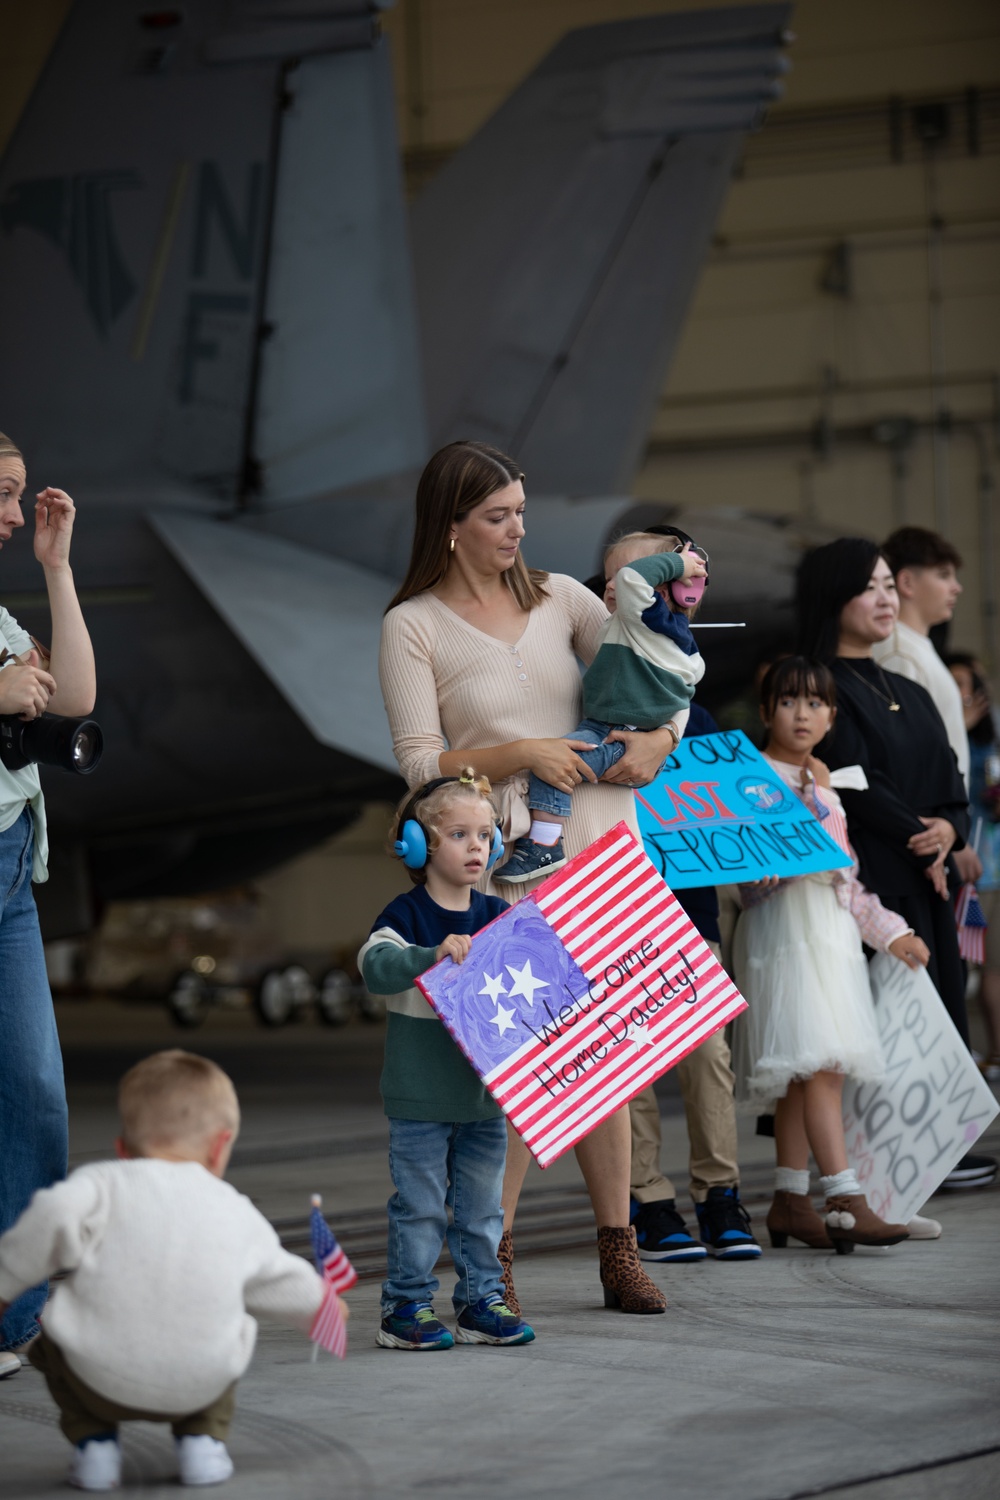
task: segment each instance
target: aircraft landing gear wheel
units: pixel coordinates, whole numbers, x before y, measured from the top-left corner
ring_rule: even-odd
[[[207,1013],[209,1002],[208,986],[203,976],[190,969],[178,974],[167,996],[167,1006],[174,1023],[181,1028],[192,1029],[201,1025]]]
[[[321,981],[317,996],[317,1006],[320,1018],[323,1023],[330,1026],[341,1026],[347,1024],[352,1014],[352,986],[348,974],[341,969],[334,968],[326,972]]]
[[[288,1023],[297,1009],[312,998],[312,988],[308,973],[299,966],[293,965],[283,970],[268,970],[261,978],[255,997],[255,1008],[262,1023],[271,1027],[279,1027]]]

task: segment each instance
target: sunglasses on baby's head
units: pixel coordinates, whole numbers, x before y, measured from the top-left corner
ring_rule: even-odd
[[[709,555],[706,550],[696,544],[683,542],[678,538],[675,544],[670,550],[676,553],[682,552],[686,546],[690,546],[690,551],[705,564],[707,571],[710,567],[710,562]]]

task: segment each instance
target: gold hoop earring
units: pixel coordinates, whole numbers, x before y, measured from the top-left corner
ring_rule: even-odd
[[[449,543],[449,554],[453,554],[455,550],[455,538],[451,537]]]

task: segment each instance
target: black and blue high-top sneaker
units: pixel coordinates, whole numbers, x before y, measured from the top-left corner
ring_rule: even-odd
[[[493,878],[496,882],[516,884],[524,883],[553,872],[567,863],[562,838],[551,845],[537,844],[526,835],[517,840],[510,858],[502,867],[495,872]]]
[[[711,1187],[708,1191],[706,1203],[695,1205],[699,1224],[701,1239],[710,1255],[731,1260],[755,1259],[761,1255],[761,1250],[750,1229],[750,1216],[739,1200],[738,1188]]]
[[[639,1259],[660,1262],[690,1262],[704,1260],[708,1251],[691,1236],[682,1217],[675,1207],[675,1200],[671,1199],[642,1204],[633,1199],[630,1204],[630,1222],[635,1228]]]

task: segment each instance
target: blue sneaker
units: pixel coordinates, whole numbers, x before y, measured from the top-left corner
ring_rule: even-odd
[[[700,1236],[709,1253],[716,1257],[734,1260],[753,1259],[761,1256],[761,1249],[750,1230],[750,1216],[739,1200],[738,1188],[711,1187],[708,1191],[706,1203],[695,1205],[700,1229]]]
[[[387,1348],[427,1351],[451,1348],[454,1344],[453,1334],[437,1319],[431,1304],[412,1301],[396,1307],[392,1313],[383,1318],[376,1336],[376,1345]]]
[[[524,883],[549,874],[561,867],[567,862],[561,838],[554,845],[540,845],[525,836],[517,840],[511,857],[493,876],[494,881],[515,884]]]
[[[639,1259],[657,1262],[689,1262],[706,1260],[708,1251],[705,1246],[697,1242],[690,1234],[681,1215],[676,1211],[675,1200],[670,1199],[644,1204],[632,1200],[630,1204],[630,1222],[635,1228]]]
[[[463,1343],[483,1343],[495,1345],[517,1345],[531,1343],[535,1337],[534,1330],[507,1307],[497,1293],[479,1300],[474,1306],[464,1308],[458,1317],[456,1327],[456,1341]]]

